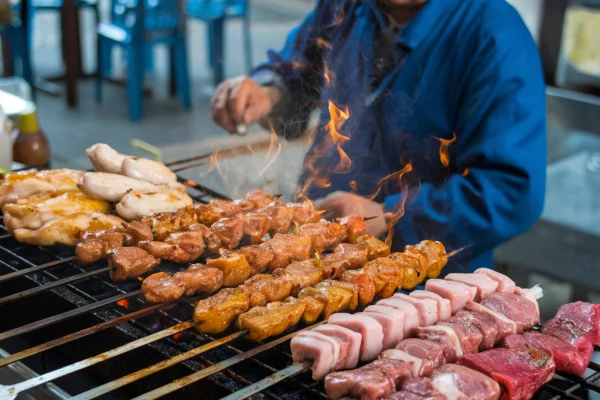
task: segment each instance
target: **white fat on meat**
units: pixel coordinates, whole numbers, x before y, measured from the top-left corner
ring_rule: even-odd
[[[352,369],[357,367],[360,355],[360,347],[362,338],[360,334],[345,327],[333,324],[323,324],[315,327],[311,330],[334,338],[343,338],[347,343],[347,348],[345,356],[345,363],[342,369]]]
[[[404,336],[405,318],[404,311],[399,309],[387,306],[381,305],[374,305],[366,307],[364,311],[368,313],[376,313],[385,315],[391,317],[393,320],[393,328],[389,335],[392,341],[398,343],[403,340]],[[384,334],[385,337],[385,331]]]
[[[365,315],[374,319],[381,325],[383,333],[382,349],[384,350],[392,348],[401,340],[398,340],[399,334],[403,336],[403,325],[397,325],[397,321],[392,315],[386,314],[377,313],[377,312],[366,311],[358,314],[361,315]]]
[[[425,288],[426,290],[437,294],[444,298],[448,299],[451,302],[452,314],[454,314],[464,307],[469,301],[473,301],[478,290],[474,287],[468,286],[462,283],[439,279],[431,279],[426,282]]]
[[[329,373],[333,371],[339,357],[340,347],[337,341],[323,334],[312,331],[304,331],[295,336],[290,343],[294,363],[302,363],[311,365],[312,374],[312,378],[317,381],[322,379]]]
[[[478,302],[490,294],[496,292],[499,285],[498,282],[485,275],[481,274],[453,273],[449,273],[445,278],[445,280],[462,283],[468,286],[475,287],[477,291],[474,301]]]
[[[499,384],[491,378],[479,372],[463,366],[455,364],[448,364],[441,367],[435,371],[430,381],[431,388],[443,395],[445,399],[452,400],[465,400],[469,399],[486,400],[498,399],[501,392]]]
[[[431,336],[442,337],[442,335],[445,339],[442,344],[445,346],[451,346],[455,355],[456,355],[456,359],[448,359],[448,355],[444,349],[447,359],[445,360],[449,363],[455,362],[458,358],[462,357],[463,353],[460,341],[457,334],[450,326],[444,325],[435,325],[428,327],[420,327],[416,329],[417,336],[423,339],[430,339]]]
[[[496,343],[500,342],[505,337],[509,335],[517,333],[517,326],[516,322],[509,319],[503,315],[492,310],[478,303],[473,302],[469,302],[465,308],[468,311],[476,312],[491,317],[495,320],[498,330],[498,334],[496,338]]]
[[[442,322],[448,320],[452,315],[452,310],[450,300],[442,297],[435,293],[429,291],[423,290],[415,290],[410,293],[409,296],[417,298],[422,298],[431,299],[436,301],[438,309],[438,320]]]
[[[415,357],[403,351],[395,349],[388,349],[381,354],[380,358],[387,358],[405,361],[410,365],[410,369],[412,377],[418,377],[422,376],[424,364],[423,360],[417,357]]]
[[[476,274],[484,275],[492,279],[498,283],[498,287],[497,287],[496,291],[501,292],[513,293],[515,291],[516,285],[514,281],[507,276],[503,274],[487,268],[479,268],[473,273]]]
[[[392,298],[397,298],[408,302],[412,304],[417,308],[419,315],[419,326],[429,326],[437,323],[439,319],[438,315],[438,311],[437,302],[431,299],[410,297],[411,296],[401,293],[397,293],[392,296]]]
[[[384,299],[377,302],[376,305],[380,306],[386,306],[398,309],[404,312],[404,337],[409,337],[413,332],[415,328],[419,327],[419,315],[418,311],[415,306],[411,303],[401,299],[392,297],[393,298]]]
[[[369,361],[376,358],[383,348],[383,340],[384,336],[381,324],[374,319],[365,315],[342,313],[335,313],[328,318],[328,323],[342,326],[361,334],[360,361]]]

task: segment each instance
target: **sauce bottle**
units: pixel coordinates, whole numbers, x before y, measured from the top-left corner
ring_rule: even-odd
[[[33,106],[20,115],[18,125],[19,129],[19,133],[13,145],[13,157],[14,161],[33,167],[41,168],[48,167],[50,162],[50,147],[46,136],[39,126],[36,113]]]

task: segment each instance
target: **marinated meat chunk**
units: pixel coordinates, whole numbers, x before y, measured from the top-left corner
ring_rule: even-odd
[[[347,237],[348,242],[352,243],[356,243],[359,237],[364,236],[366,232],[366,221],[362,217],[355,215],[350,215],[339,219],[339,223],[347,228],[348,232]]]
[[[382,257],[371,261],[365,265],[362,269],[372,277],[375,284],[376,292],[377,295],[382,298],[389,298],[396,290],[396,289],[402,286],[403,278],[403,271],[398,262],[389,258]]]
[[[238,247],[244,235],[245,224],[243,219],[237,218],[221,218],[211,226],[211,230],[219,239],[221,243],[221,246],[227,249],[233,249]]]
[[[300,226],[297,231],[297,235],[309,237],[312,242],[312,247],[315,252],[320,253],[331,248],[346,239],[347,233],[347,228],[339,224],[331,222],[322,219],[319,223],[312,223]]]
[[[230,287],[234,287],[242,284],[246,279],[252,275],[253,269],[243,255],[235,251],[231,251],[216,259],[207,259],[207,266],[221,270],[223,273],[223,286]]]
[[[154,256],[159,258],[177,263],[187,263],[195,261],[203,254],[205,247],[204,239],[202,233],[197,231],[184,231],[170,234],[164,242],[152,241],[142,241],[138,243],[139,247],[147,251]]]
[[[186,290],[185,283],[179,280],[174,279],[168,273],[160,272],[151,275],[145,279],[142,284],[142,292],[146,300],[152,303],[158,303],[174,301],[180,298]]]
[[[137,247],[120,247],[110,252],[108,258],[108,265],[116,269],[110,271],[110,276],[112,280],[119,281],[135,278],[153,270],[160,263],[160,259],[153,256],[149,253],[142,249]]]
[[[86,265],[91,264],[101,259],[107,255],[113,250],[124,246],[125,239],[126,235],[123,233],[109,230],[105,231],[84,233],[81,240],[77,245],[75,250],[77,259],[80,263]]]
[[[221,247],[221,242],[219,238],[208,226],[201,224],[193,224],[187,229],[190,231],[195,231],[200,232],[203,236],[205,243],[206,249],[211,253],[217,253]]]
[[[497,341],[498,333],[498,328],[494,319],[490,316],[479,313],[461,310],[453,318],[453,320],[458,320],[460,319],[475,326],[482,334],[482,340],[479,346],[479,351],[483,351],[494,347]]]
[[[164,212],[158,213],[142,219],[142,224],[149,226],[151,229],[155,241],[163,241],[169,234],[186,230],[192,225],[198,223],[196,208],[194,205],[190,205],[176,211]]]
[[[267,246],[252,245],[248,246],[245,246],[239,249],[239,252],[245,257],[249,264],[253,267],[255,271],[259,272],[264,270],[268,267],[274,256],[269,247]]]
[[[241,287],[247,292],[250,299],[250,307],[261,306],[270,302],[283,300],[288,297],[295,285],[293,278],[289,276],[275,276],[267,274],[259,274],[248,279]]]
[[[194,311],[194,320],[195,326],[200,332],[209,333],[219,333],[228,328],[235,318],[249,309],[249,299],[243,289],[237,288],[232,288],[228,289],[224,289],[209,298],[199,301]]]
[[[247,193],[245,197],[245,201],[251,204],[255,208],[260,208],[265,206],[275,201],[276,201],[276,197],[271,196],[267,194],[263,191],[259,189],[255,189]]]
[[[312,251],[312,242],[310,237],[287,234],[277,234],[269,241],[268,245],[274,256],[274,257],[270,264],[270,269],[272,270],[285,267],[293,261],[301,261],[309,259]]]
[[[510,293],[492,293],[481,301],[482,305],[498,313],[503,315],[517,324],[517,333],[520,333],[531,328],[535,325],[539,324],[540,320],[540,316],[537,305],[531,301],[521,296]]]
[[[216,268],[211,268],[201,264],[192,264],[187,270],[178,272],[173,275],[173,280],[185,283],[185,296],[191,296],[197,293],[212,293],[221,288],[223,280],[223,272]]]
[[[313,205],[310,201],[307,200],[300,204],[294,203],[287,204],[292,208],[294,212],[293,220],[295,224],[300,225],[305,225],[305,224],[318,222],[321,218],[321,212],[315,209]]]
[[[247,339],[254,341],[260,341],[273,336],[278,335],[284,332],[288,329],[298,324],[304,312],[305,303],[289,296],[284,302],[273,302],[261,307],[254,307],[249,311],[240,315],[236,322],[238,329],[248,329]]]
[[[308,324],[312,324],[321,316],[326,320],[334,313],[348,308],[350,309],[355,308],[358,302],[357,295],[354,290],[352,285],[343,282],[327,280],[310,287],[305,288],[299,293],[298,300],[306,302],[306,309],[303,316],[303,321]]]
[[[303,261],[297,261],[292,263],[285,268],[280,268],[273,271],[273,276],[288,276],[292,277],[295,283],[295,287],[292,295],[297,296],[300,290],[307,287],[315,285],[323,280],[324,276],[324,269],[314,260],[311,259]]]
[[[335,247],[334,253],[322,255],[321,259],[325,264],[343,261],[347,262],[347,269],[354,269],[362,267],[368,262],[368,250],[365,246],[345,243],[341,243]]]
[[[341,281],[351,283],[357,288],[359,297],[359,303],[362,305],[366,305],[371,303],[374,299],[376,290],[374,281],[369,273],[361,269],[359,270],[351,270],[343,272],[340,278]]]
[[[367,246],[368,252],[368,256],[369,260],[372,260],[390,255],[390,247],[384,242],[370,235],[359,236],[355,243]]]
[[[530,399],[541,386],[551,380],[555,370],[555,365],[550,353],[531,347],[527,349],[492,349],[481,353],[465,355],[458,362],[459,364],[483,373],[492,378],[502,386],[505,392],[503,398],[508,398],[514,400],[523,400]]]
[[[426,257],[419,253],[404,252],[391,253],[389,257],[399,263],[400,267],[405,271],[412,271],[403,281],[402,288],[407,290],[412,289],[417,285],[423,282],[427,275],[427,271],[428,261]]]
[[[291,230],[294,214],[294,209],[281,202],[276,201],[269,204],[260,210],[269,217],[270,230],[272,234],[279,233],[287,233]]]
[[[423,255],[427,261],[426,269],[428,278],[437,278],[439,275],[442,269],[447,263],[446,251],[444,245],[440,242],[428,240],[424,240],[414,245],[410,245],[406,246],[404,251],[408,253],[417,253]]]
[[[250,236],[251,243],[256,244],[261,243],[264,236],[268,233],[270,225],[269,224],[269,217],[263,213],[255,212],[247,212],[247,213],[238,215],[236,219],[242,219],[244,222],[243,231],[244,235]]]

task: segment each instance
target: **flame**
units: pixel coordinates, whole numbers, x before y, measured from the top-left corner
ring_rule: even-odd
[[[331,44],[325,40],[321,38],[317,38],[317,44],[320,48],[331,49]]]
[[[469,173],[469,169],[467,168],[465,168],[461,175],[464,177],[466,177]]]
[[[453,131],[452,133],[452,139],[444,139],[436,137],[434,138],[441,142],[439,153],[440,159],[440,160],[442,164],[444,167],[448,167],[450,162],[449,155],[449,145],[456,141],[456,135]]]
[[[394,234],[394,227],[399,220],[405,215],[405,205],[408,197],[407,186],[402,180],[403,176],[413,170],[412,164],[408,163],[400,170],[381,179],[378,184],[377,193],[379,193],[382,184],[393,178],[397,179],[400,186],[402,195],[397,207],[393,212],[389,212],[385,214],[386,220],[388,221],[387,228],[388,226],[388,231],[385,242],[389,246],[391,246]]]
[[[379,180],[376,186],[375,190],[371,195],[366,198],[369,200],[374,200],[380,192],[383,185],[387,182],[391,180],[397,180],[402,186],[402,178],[406,173],[411,172],[413,168],[411,163],[408,163],[400,170],[390,174]]]
[[[343,22],[345,18],[345,12],[343,8],[339,8],[339,13],[336,20],[332,23],[330,27],[334,27],[336,28],[340,26]]]
[[[304,165],[304,170],[307,176],[306,181],[303,187],[298,189],[296,193],[296,198],[305,196],[309,188],[313,186],[324,188],[331,186],[331,181],[328,176],[329,173],[341,174],[349,172],[352,167],[352,161],[342,147],[350,138],[341,134],[340,129],[350,117],[350,113],[348,107],[342,110],[336,106],[333,102],[329,101],[328,108],[330,119],[324,128],[328,135],[324,137],[321,143],[314,147],[306,157]],[[317,161],[325,157],[330,149],[335,146],[340,158],[338,164],[330,171],[322,171],[323,168],[317,165]]]
[[[328,68],[327,64],[325,62],[324,67],[324,76],[326,87],[331,87],[335,78],[335,76],[332,71]]]
[[[275,132],[275,131],[271,125],[271,133],[269,146],[265,157],[265,161],[261,170],[259,174],[262,177],[267,170],[272,166],[279,156],[285,143],[285,140],[279,138]],[[273,151],[275,146],[277,147],[274,154]]]
[[[357,189],[357,182],[354,180],[353,180],[349,182],[349,185],[351,189],[351,193],[356,194],[358,190]]]
[[[142,277],[138,276],[137,279],[141,282],[143,282],[144,279]]]
[[[216,167],[218,170],[218,165],[219,151],[217,150],[210,155],[209,161],[209,165],[207,169],[207,172],[212,172]]]
[[[183,335],[183,332],[179,332],[177,333],[172,336],[173,340],[174,340],[178,342],[182,339]]]
[[[127,299],[123,299],[119,300],[115,303],[118,305],[125,308],[129,308],[129,300]]]

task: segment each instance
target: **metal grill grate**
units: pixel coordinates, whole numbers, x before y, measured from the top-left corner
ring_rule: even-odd
[[[75,364],[72,359],[40,370],[41,376],[10,386],[0,386],[0,398],[11,398],[15,392],[23,392],[41,385],[92,370],[103,378],[72,393],[79,399],[101,398],[127,398],[150,399],[168,395],[175,398],[214,398],[241,399],[246,397],[280,399],[305,399],[326,398],[322,383],[314,382],[303,366],[291,365],[288,340],[300,330],[264,344],[255,344],[243,339],[243,332],[229,331],[217,337],[194,332],[190,319],[196,298],[166,304],[148,305],[140,295],[140,281],[117,283],[111,281],[104,263],[81,268],[74,260],[72,249],[59,247],[45,248],[20,244],[11,237],[0,222],[0,313],[4,318],[0,322],[0,348],[9,345],[15,348],[12,354],[0,360],[0,368],[72,346],[76,349]],[[586,378],[563,376],[544,386],[537,396],[541,399],[584,399],[588,390],[600,392],[600,365],[591,363],[593,374]],[[195,201],[202,202],[225,197],[193,182],[180,180],[190,187]],[[27,346],[11,343],[18,338],[44,337]],[[159,269],[172,272],[183,267],[163,262]],[[16,321],[7,321],[4,316],[9,309],[20,315]],[[101,336],[109,336],[115,340],[95,340]],[[51,298],[60,299],[61,303],[51,303]],[[43,307],[46,302],[60,306]]]

